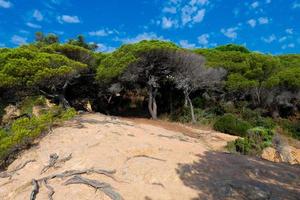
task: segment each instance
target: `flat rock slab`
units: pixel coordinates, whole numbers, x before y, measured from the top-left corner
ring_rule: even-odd
[[[32,180],[59,173],[69,170],[98,169],[115,170],[114,179],[100,174],[90,173],[81,175],[84,180],[95,180],[109,185],[125,199],[161,199],[165,200],[200,199],[279,199],[284,195],[285,199],[295,199],[300,196],[299,189],[299,167],[282,164],[277,164],[252,158],[222,153],[221,150],[227,142],[235,139],[235,137],[212,131],[195,129],[188,127],[183,127],[176,124],[169,124],[165,127],[155,123],[151,123],[126,119],[114,118],[98,114],[85,114],[59,128],[54,129],[52,133],[39,140],[39,145],[28,150],[21,154],[17,160],[9,166],[8,171],[12,171],[21,164],[29,160],[36,160],[29,163],[10,178],[0,178],[0,199],[7,200],[29,199],[32,189]],[[58,178],[47,181],[55,191],[53,199],[71,200],[98,199],[111,199],[104,192],[82,184],[64,184],[70,177],[63,179]],[[63,159],[72,153],[72,158],[56,167],[51,167],[44,174],[39,173],[49,162],[49,156],[54,153]],[[35,199],[48,199],[48,190],[42,184]]]

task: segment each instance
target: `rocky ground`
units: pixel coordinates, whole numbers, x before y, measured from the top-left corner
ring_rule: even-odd
[[[191,199],[300,199],[300,165],[290,165],[282,163],[274,163],[255,158],[230,154],[223,152],[225,146],[227,142],[235,139],[235,137],[208,130],[201,130],[172,123],[138,119],[124,119],[95,114],[84,114],[58,128],[54,129],[52,133],[43,138],[32,148],[20,154],[19,158],[11,164],[6,172],[0,173],[0,199],[6,200],[43,199],[70,199],[75,200],[114,199],[177,200]]]

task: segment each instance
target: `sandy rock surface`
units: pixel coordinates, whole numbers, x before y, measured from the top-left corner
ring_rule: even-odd
[[[140,199],[151,200],[160,199],[164,200],[203,199],[241,199],[249,189],[256,195],[262,195],[255,199],[263,199],[276,192],[270,192],[275,184],[279,184],[283,189],[288,191],[293,200],[299,193],[299,168],[282,165],[288,169],[275,168],[277,175],[289,169],[290,175],[280,182],[272,181],[273,186],[259,189],[246,181],[243,188],[239,188],[240,182],[234,180],[235,176],[238,180],[243,172],[245,179],[260,178],[262,172],[254,167],[259,163],[269,166],[274,164],[264,161],[249,160],[240,156],[228,157],[230,155],[221,152],[227,142],[235,139],[235,137],[220,133],[207,130],[200,130],[169,123],[150,123],[146,121],[123,119],[96,114],[85,114],[67,123],[62,127],[57,128],[50,134],[41,139],[38,145],[22,153],[17,160],[8,167],[8,172],[12,171],[29,160],[34,160],[8,178],[0,178],[0,200],[20,200],[29,199],[33,188],[32,183],[33,179],[37,180],[47,176],[73,170],[101,169],[110,171],[115,170],[113,177],[95,173],[80,174],[81,178],[96,180],[110,185],[112,190],[123,198],[133,200]],[[82,184],[76,184],[64,185],[73,176],[62,178],[54,178],[47,181],[54,191],[53,199],[58,200],[79,200],[110,199],[104,192]],[[48,199],[48,188],[41,184],[36,199]],[[49,155],[59,158],[55,161],[65,160],[49,167],[44,173],[40,173],[49,162]],[[71,158],[66,160],[71,153]],[[222,193],[213,194],[218,191]]]

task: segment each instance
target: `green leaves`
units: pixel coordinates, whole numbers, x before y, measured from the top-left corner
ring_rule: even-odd
[[[131,64],[138,61],[140,58],[141,54],[151,51],[155,50],[170,49],[175,49],[179,48],[174,44],[169,42],[160,41],[156,40],[151,40],[153,41],[144,41],[134,44],[123,45],[123,46],[103,59],[97,70],[97,76],[96,78],[100,81],[105,81],[110,80],[121,75],[124,70]]]
[[[29,87],[41,85],[54,84],[59,84],[66,78],[74,75],[81,70],[85,69],[87,65],[70,59],[62,55],[54,53],[48,53],[30,50],[23,47],[21,48],[13,49],[9,51],[0,54],[0,60],[4,62],[0,62],[0,77],[1,79],[0,88],[13,87],[21,86],[24,87]]]

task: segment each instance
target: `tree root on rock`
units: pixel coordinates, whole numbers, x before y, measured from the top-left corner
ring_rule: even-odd
[[[1,172],[0,174],[0,178],[7,178],[11,179],[13,175],[17,173],[18,171],[22,169],[28,164],[32,162],[36,162],[36,160],[29,160],[25,162],[24,163],[19,165],[13,170],[9,172]]]
[[[71,178],[64,183],[65,185],[76,184],[84,184],[94,188],[97,190],[99,190],[98,189],[104,193],[113,200],[121,200],[123,199],[120,194],[115,191],[114,191],[113,187],[109,184],[104,182],[98,182],[100,181],[84,178],[80,176],[75,176]]]
[[[126,162],[132,159],[137,158],[146,158],[159,161],[166,162],[166,160],[162,159],[149,156],[145,155],[134,155],[136,156],[128,157],[126,160]]]
[[[33,189],[32,191],[30,200],[35,200],[37,193],[38,195],[39,189],[39,187],[42,183],[47,188],[48,192],[48,198],[49,200],[53,200],[53,196],[55,192],[53,188],[48,184],[48,181],[57,178],[63,179],[64,178],[70,177],[75,177],[79,175],[85,174],[89,175],[90,174],[99,174],[104,175],[111,178],[116,181],[119,181],[112,175],[116,173],[116,170],[111,170],[95,169],[91,168],[93,169],[75,170],[68,170],[61,173],[50,175],[39,179],[35,179],[32,181]],[[105,183],[101,184],[106,184],[104,189],[97,188],[102,191],[107,195],[109,196],[114,200],[118,200],[123,198],[118,198],[118,197],[122,197],[117,193],[113,191],[112,192],[112,188],[109,184]],[[101,182],[95,181],[99,184]],[[71,179],[73,180],[74,179],[70,178],[71,181]]]
[[[32,181],[33,189],[30,196],[30,200],[35,200],[36,198],[37,193],[38,195],[39,189],[39,185],[37,180],[33,179]]]
[[[43,183],[46,188],[47,188],[48,192],[48,198],[49,200],[53,200],[53,196],[55,192],[53,188],[53,186],[52,188],[49,184],[48,186],[47,180],[43,180]]]
[[[49,164],[44,167],[41,171],[41,174],[45,173],[48,170],[53,167],[54,168],[58,168],[59,166],[59,164],[64,163],[68,161],[72,158],[72,154],[70,154],[66,157],[61,159],[59,159],[59,156],[55,153],[53,154],[51,154],[49,160]]]

